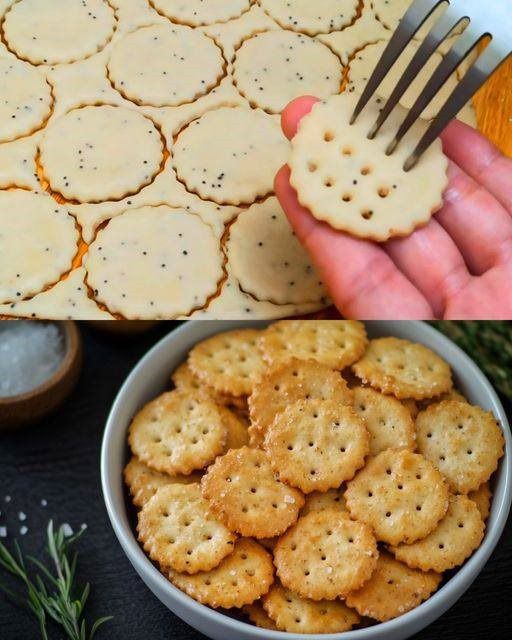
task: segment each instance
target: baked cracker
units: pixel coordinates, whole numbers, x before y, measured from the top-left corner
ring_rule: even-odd
[[[337,31],[350,24],[356,16],[358,7],[358,0],[317,0],[313,3],[309,0],[258,0],[260,5],[282,28],[305,33],[312,36]]]

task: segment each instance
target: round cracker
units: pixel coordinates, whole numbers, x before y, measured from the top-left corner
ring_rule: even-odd
[[[166,24],[159,24],[142,28],[125,36],[114,46],[108,65],[109,76],[115,88],[126,98],[140,105],[149,105],[157,107],[176,106],[192,102],[207,93],[218,84],[224,73],[224,60],[220,49],[210,37],[203,33],[185,26]]]
[[[336,229],[347,232],[355,236],[382,242],[396,236],[407,236],[416,228],[426,224],[434,213],[440,209],[443,203],[442,194],[448,183],[447,172],[448,160],[443,154],[441,142],[437,140],[422,156],[417,165],[409,171],[404,171],[404,164],[429,124],[418,119],[393,153],[387,156],[387,150],[407,112],[398,104],[375,137],[371,139],[367,136],[379,114],[379,98],[371,101],[351,126],[347,126],[352,116],[358,97],[355,93],[344,93],[317,104],[301,122],[298,132],[292,142],[292,150],[289,164],[291,171],[290,183],[295,188],[300,204],[308,209],[314,217]]]
[[[353,391],[353,408],[363,421],[370,435],[370,454],[374,456],[387,449],[405,448],[414,451],[416,444],[416,435],[414,423],[409,409],[394,397],[381,394],[370,388],[356,387]]]
[[[226,452],[231,449],[239,449],[249,444],[248,423],[242,419],[242,417],[224,406],[217,406],[227,431],[227,438],[225,448]]]
[[[29,135],[41,127],[50,115],[52,103],[52,95],[50,86],[42,74],[25,62],[12,58],[0,58],[0,94],[2,98],[0,102],[0,143],[12,141],[20,137]]]
[[[377,562],[376,568],[370,579],[358,590],[347,595],[346,600],[347,605],[357,610],[360,615],[383,622],[397,617],[415,608],[430,596],[438,587],[442,576],[431,571],[426,573],[408,567],[385,553],[381,553]]]
[[[24,190],[0,191],[0,303],[14,303],[43,291],[47,286],[56,282],[71,268],[73,259],[78,250],[79,233],[76,228],[75,221],[65,208],[46,195],[31,193]]]
[[[359,623],[360,619],[358,614],[339,601],[334,602],[325,600],[317,601],[308,600],[285,588],[280,585],[274,585],[269,592],[263,599],[263,607],[270,619],[274,621],[279,630],[292,633],[309,634],[319,634],[338,633],[350,630],[355,625]]]
[[[158,489],[154,496],[144,505],[138,516],[138,537],[149,556],[162,567],[189,574],[195,574],[201,571],[208,571],[218,566],[225,557],[233,553],[236,537],[209,513],[208,504],[201,495],[201,489],[197,483],[191,484],[172,484]]]
[[[340,373],[327,366],[313,360],[299,360],[293,358],[284,364],[279,363],[267,370],[261,380],[255,386],[249,398],[249,408],[251,423],[250,431],[258,440],[263,437],[274,420],[275,416],[286,409],[286,407],[300,400],[334,400],[340,404],[352,405],[352,395]]]
[[[485,524],[490,514],[492,495],[492,493],[489,482],[485,482],[478,489],[468,493],[468,498],[472,500],[476,505]]]
[[[259,300],[266,300],[279,304],[298,304],[322,301],[328,294],[306,251],[297,239],[276,197],[272,197],[262,202],[258,202],[240,214],[236,221],[230,228],[227,246],[228,259],[234,275],[238,280],[242,289]]]
[[[277,574],[283,585],[304,598],[315,600],[333,600],[339,597],[343,597],[360,586],[369,579],[376,565],[378,554],[376,541],[370,528],[363,523],[350,520],[348,514],[335,510],[327,510],[320,512],[314,512],[302,517],[298,521],[278,542],[274,551],[274,562]]]
[[[263,628],[268,630],[277,631],[278,629],[275,623],[270,618],[264,610],[260,602],[256,602],[251,605],[245,605],[243,608],[244,613],[248,616],[249,620],[255,625],[260,628]]]
[[[73,62],[90,56],[101,50],[112,38],[116,25],[114,10],[106,0],[51,0],[51,11],[48,7],[48,0],[21,0],[14,2],[5,15],[3,30],[5,41],[10,49],[19,57],[36,65],[41,64],[53,65]]]
[[[187,126],[178,136],[173,151],[173,165],[179,179],[189,191],[204,199],[221,204],[252,204],[256,199],[265,197],[273,191],[273,183],[276,172],[288,159],[289,147],[277,120],[263,112],[241,107],[222,107],[207,113]]]
[[[364,326],[361,322],[346,320],[325,320],[315,321],[285,320],[273,324],[262,333],[259,344],[264,360],[271,365],[288,362],[292,357],[304,360],[314,360],[335,369],[340,370],[358,360],[364,352],[368,341]]]
[[[194,26],[199,26],[217,23],[223,23],[240,16],[250,9],[251,0],[185,0],[150,0],[153,7],[162,15],[168,18],[174,22]]]
[[[437,467],[446,478],[454,492],[465,494],[478,488],[482,483],[487,481],[496,469],[504,450],[504,439],[502,431],[491,412],[487,412],[477,406],[455,400],[447,400],[429,407],[418,415],[416,422],[418,446],[418,450]]]
[[[329,33],[340,30],[351,23],[357,14],[358,0],[316,0],[312,2],[308,0],[258,0],[261,6],[282,28],[305,33],[313,36],[322,33]]]
[[[87,203],[96,203],[109,200],[118,200],[137,192],[153,181],[163,162],[163,144],[159,131],[151,120],[138,112],[122,107],[103,105],[82,107],[71,111],[58,119],[44,131],[40,147],[40,159],[44,175],[52,190],[67,199]],[[117,149],[122,149],[122,153],[112,153]]]
[[[305,503],[300,513],[300,517],[307,515],[308,513],[329,510],[339,510],[343,512],[348,512],[344,495],[345,489],[345,485],[344,485],[336,489],[330,489],[326,492],[318,492],[318,491],[311,493],[305,497]]]
[[[378,540],[396,545],[403,541],[408,544],[425,537],[434,530],[447,511],[449,499],[448,488],[442,476],[432,464],[422,456],[403,449],[397,450],[389,449],[370,459],[366,466],[347,485],[345,495],[346,503],[352,517],[366,523],[372,527]]]
[[[345,481],[353,478],[357,470],[364,465],[365,457],[369,452],[369,434],[363,422],[352,408],[339,404],[335,399],[321,400],[301,400],[287,407],[283,412],[279,413],[265,434],[264,447],[270,459],[272,467],[282,481],[298,488],[305,493],[316,491],[326,491],[331,488],[337,488]]]
[[[339,92],[342,80],[342,66],[337,56],[324,44],[308,36],[287,31],[269,31],[255,35],[244,42],[237,52],[233,70],[234,81],[241,94],[255,107],[259,107],[270,113],[281,113],[289,102],[300,96],[309,95],[324,98]]]
[[[203,306],[216,291],[223,274],[223,260],[218,241],[211,228],[198,217],[182,209],[175,209],[165,205],[130,210],[111,220],[105,228],[99,231],[94,242],[90,246],[86,260],[87,282],[94,292],[95,298],[109,308],[111,313],[118,313],[128,319],[168,319],[188,314],[195,308]]]
[[[282,534],[297,520],[299,511],[305,502],[300,492],[281,483],[275,477],[268,459],[264,452],[260,450],[245,447],[229,452],[215,461],[202,479],[203,496],[210,502],[211,511],[231,530],[244,535],[259,538],[267,538]]]
[[[218,334],[195,345],[189,355],[188,363],[191,370],[198,378],[217,392],[229,394],[237,397],[250,394],[254,386],[260,379],[264,371],[264,364],[258,348],[258,339],[261,332],[253,329],[242,329]]]
[[[124,469],[123,475],[133,500],[133,504],[138,507],[143,507],[155,494],[159,488],[173,484],[183,484],[198,483],[201,476],[197,472],[187,476],[183,475],[176,475],[172,476],[168,474],[159,472],[152,469],[138,459],[136,455],[132,457]]]
[[[401,544],[390,549],[396,558],[410,567],[427,571],[432,570],[441,573],[460,565],[478,548],[483,538],[485,526],[477,505],[467,497],[462,495],[450,496],[448,511],[435,530],[426,537],[410,545]]]
[[[418,400],[433,397],[450,390],[452,386],[452,380],[450,367],[442,358],[423,345],[392,337],[375,339],[371,341],[364,355],[352,368],[356,375],[366,384],[381,391],[386,394],[390,394],[400,399],[411,398]]]
[[[227,431],[218,408],[212,400],[202,395],[175,390],[161,395],[146,405],[135,417],[130,426],[128,440],[133,453],[153,469],[170,474],[189,474],[195,470],[203,468],[224,451],[227,437]]]
[[[217,404],[235,409],[243,413],[247,408],[247,401],[245,396],[236,397],[229,395],[216,392],[214,389],[203,383],[193,374],[188,365],[188,362],[184,362],[174,371],[171,377],[172,382],[175,387],[183,390],[200,391],[207,394],[214,399]]]
[[[180,574],[173,571],[169,572],[169,579],[177,587],[199,602],[214,608],[239,608],[252,603],[268,592],[274,580],[274,569],[271,556],[261,545],[250,539],[239,539],[234,546],[234,551],[216,568],[208,572],[203,572],[193,575]]]

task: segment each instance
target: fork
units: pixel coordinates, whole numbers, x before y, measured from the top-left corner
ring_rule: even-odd
[[[402,19],[369,80],[357,104],[351,120],[352,125],[376,91],[380,84],[403,51],[425,22],[439,6],[446,5],[445,10],[436,21],[409,64],[383,108],[367,138],[374,138],[413,80],[442,42],[462,27],[462,31],[455,39],[454,43],[436,69],[399,128],[386,153],[391,155],[404,136],[447,80],[465,59],[485,40],[490,40],[485,49],[478,55],[430,125],[404,165],[404,170],[408,171],[415,166],[421,156],[448,124],[479,89],[485,81],[512,53],[512,0],[414,0]]]

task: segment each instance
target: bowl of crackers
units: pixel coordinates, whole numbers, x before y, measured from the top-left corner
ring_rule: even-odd
[[[212,640],[297,639],[305,636],[348,640],[401,639],[410,637],[446,612],[473,583],[498,543],[510,510],[512,495],[511,435],[505,412],[492,386],[472,360],[448,339],[422,322],[289,321],[273,323],[188,322],[163,339],[140,361],[121,388],[108,419],[102,449],[102,485],[108,513],[119,542],[142,580],[171,611]]]

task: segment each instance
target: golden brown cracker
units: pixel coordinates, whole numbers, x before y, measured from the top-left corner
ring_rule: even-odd
[[[492,495],[489,482],[485,482],[476,490],[469,492],[468,497],[470,499],[476,504],[479,511],[484,522],[486,522],[490,514]]]
[[[418,404],[415,400],[411,398],[406,398],[408,399],[402,399],[401,401],[404,406],[408,409],[413,420],[416,418],[420,410]]]
[[[318,634],[339,633],[350,630],[360,619],[358,614],[340,601],[331,601],[325,600],[315,601],[304,598],[276,583],[263,599],[263,608],[281,631],[304,634]]]
[[[331,488],[337,488],[345,481],[351,479],[364,464],[365,457],[369,452],[369,434],[363,422],[352,408],[341,404],[336,400],[301,400],[289,406],[282,412],[278,414],[265,435],[264,448],[268,455],[273,469],[282,481],[307,493],[314,491],[326,491]]]
[[[454,400],[448,400],[430,406],[418,415],[416,422],[418,450],[438,468],[448,481],[453,492],[465,494],[478,488],[482,483],[487,481],[495,470],[504,451],[504,439],[502,431],[492,413],[485,411],[479,407]]]
[[[352,517],[366,523],[372,527],[378,540],[396,545],[402,542],[411,543],[426,536],[433,531],[448,509],[448,488],[442,476],[432,464],[422,456],[403,449],[398,450],[388,449],[369,460],[367,464],[347,486],[345,494],[346,503]]]
[[[274,631],[278,630],[277,626],[264,610],[261,603],[258,601],[250,605],[246,605],[243,607],[243,611],[248,617],[251,622],[258,627]]]
[[[370,388],[356,387],[353,391],[353,408],[362,419],[370,435],[370,455],[376,455],[382,451],[392,448],[405,448],[413,451],[415,447],[415,426],[409,410],[396,398],[382,394]]]
[[[248,424],[240,415],[229,409],[223,406],[219,406],[218,409],[221,415],[224,424],[227,430],[227,438],[225,448],[226,452],[231,449],[237,449],[242,447],[248,445],[249,441]]]
[[[304,506],[301,511],[300,516],[304,516],[309,513],[331,509],[339,510],[343,512],[348,512],[344,496],[345,484],[340,487],[335,489],[331,489],[326,492],[320,492],[316,491],[306,496]]]
[[[227,437],[227,430],[220,413],[214,402],[203,394],[175,390],[163,394],[146,405],[135,417],[130,426],[128,440],[133,453],[153,469],[173,475],[178,474],[189,474],[193,471],[204,467],[215,459],[215,457],[224,451]]]
[[[410,567],[427,571],[432,570],[441,573],[460,565],[467,559],[480,544],[483,538],[485,526],[476,504],[464,495],[451,496],[448,511],[435,530],[425,538],[409,545],[402,544],[389,548],[396,558]]]
[[[384,393],[393,395],[400,399],[411,398],[418,400],[433,397],[450,390],[452,386],[451,370],[448,364],[435,353],[423,345],[392,337],[375,339],[371,341],[363,357],[353,365],[353,371],[363,382]]]
[[[346,600],[347,605],[357,610],[360,615],[383,622],[399,616],[415,608],[430,596],[438,587],[442,576],[431,571],[427,573],[410,568],[385,553],[381,553],[377,562],[376,568],[370,579],[359,589],[347,595]]]
[[[208,395],[218,404],[224,406],[233,407],[240,410],[247,410],[247,400],[246,396],[235,397],[230,395],[217,392],[211,387],[201,382],[193,373],[188,365],[188,362],[184,362],[174,371],[171,377],[174,387],[181,390],[190,391],[199,391]]]
[[[274,579],[274,569],[271,555],[256,542],[250,539],[240,539],[235,543],[233,553],[226,557],[220,565],[211,571],[199,573],[192,576],[169,571],[169,580],[177,587],[199,602],[214,608],[239,608],[251,604],[269,591]]]
[[[279,539],[274,551],[274,561],[277,573],[283,585],[303,597],[315,600],[334,600],[360,587],[371,575],[375,567],[378,555],[376,540],[370,528],[363,523],[350,520],[348,514],[333,509],[319,512],[313,512],[303,517]]]
[[[279,482],[275,477],[268,458],[263,451],[246,447],[229,452],[216,460],[202,479],[203,496],[209,501],[212,511],[231,530],[248,537],[267,538],[282,534],[297,520],[299,511],[304,503],[303,495],[298,491]]]
[[[137,530],[141,542],[152,560],[156,561],[163,567],[190,574],[207,571],[219,565],[224,558],[233,552],[236,536],[210,514],[207,501],[203,499],[199,484],[171,485],[160,488],[139,513]]]

